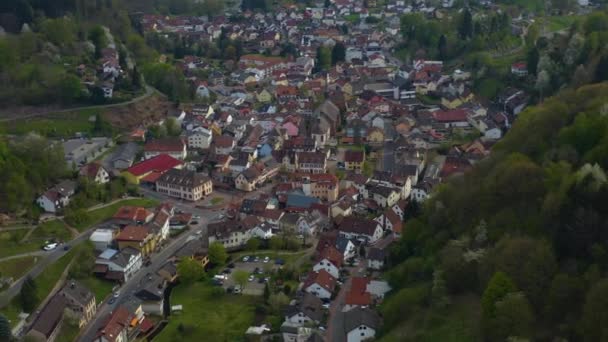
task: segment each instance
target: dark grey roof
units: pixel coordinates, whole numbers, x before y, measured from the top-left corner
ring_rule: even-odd
[[[32,326],[31,330],[36,331],[42,334],[47,338],[51,336],[53,332],[57,329],[60,322],[63,316],[64,309],[66,304],[66,301],[64,297],[55,295],[43,309]]]
[[[175,169],[171,169],[163,174],[157,181],[157,183],[164,183],[186,187],[192,188],[193,187],[197,187],[205,183],[210,181],[210,178],[203,174],[194,172],[194,171]]]
[[[377,313],[370,309],[366,308],[357,307],[353,309],[348,311],[344,315],[344,324],[345,332],[347,333],[358,327],[362,325],[372,328],[376,330],[378,329],[381,323],[381,319]]]
[[[81,306],[85,307],[91,302],[95,295],[86,287],[79,282],[72,279],[73,280],[68,280],[62,290],[62,294],[66,297],[77,303]]]

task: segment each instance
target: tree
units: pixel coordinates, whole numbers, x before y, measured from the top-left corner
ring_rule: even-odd
[[[440,60],[444,61],[447,60],[447,39],[445,35],[443,34],[442,34],[439,39],[438,46],[438,51]]]
[[[69,74],[65,74],[59,82],[58,87],[58,97],[66,104],[70,104],[74,102],[80,98],[82,92],[80,80],[76,76]]]
[[[458,32],[461,39],[468,39],[472,37],[473,35],[473,24],[472,15],[469,9],[465,9],[462,16],[460,23],[458,27]]]
[[[0,340],[3,341],[9,341],[12,339],[12,335],[10,325],[8,319],[2,314],[0,314]]]
[[[138,66],[134,66],[132,73],[132,86],[136,89],[140,89],[142,86],[142,82],[141,75],[137,67]]]
[[[269,248],[276,251],[282,249],[284,245],[283,241],[280,237],[275,235],[276,236],[272,236],[269,242]]]
[[[496,316],[496,303],[501,300],[504,299],[507,294],[515,292],[516,288],[511,279],[503,272],[496,272],[488,284],[483,294],[481,302],[482,310],[482,326],[487,335],[492,329],[492,321]]]
[[[228,257],[228,255],[226,251],[224,246],[220,243],[218,242],[213,242],[209,247],[209,259],[212,264],[220,266],[225,264],[226,261]]]
[[[535,85],[536,90],[539,91],[541,102],[545,93],[550,92],[551,80],[549,73],[546,70],[542,70],[537,74],[537,79]]]
[[[595,80],[596,82],[600,82],[608,80],[608,53],[605,53],[600,59],[597,65],[595,75]]]
[[[332,50],[331,58],[332,62],[332,65],[335,65],[336,63],[341,62],[345,60],[345,52],[346,50],[344,44],[340,42],[337,42],[334,46]]]
[[[105,31],[102,26],[96,24],[89,32],[88,37],[95,46],[95,58],[100,59],[102,55],[101,51],[106,48],[108,44],[107,37]]]
[[[273,294],[269,297],[269,304],[272,309],[274,313],[280,313],[284,306],[286,306],[289,302],[289,297],[287,297],[284,293],[280,292],[279,293]]]
[[[533,47],[528,50],[526,59],[527,61],[527,68],[530,74],[535,75],[536,76],[538,63],[540,58],[538,49],[535,47]]]
[[[270,295],[270,289],[268,283],[266,282],[264,286],[263,298],[264,298],[265,303],[268,303]]]
[[[608,279],[604,278],[591,287],[587,295],[583,311],[582,324],[582,329],[585,342],[586,341],[604,341],[608,340],[608,329],[606,326],[606,322],[608,322]]]
[[[260,243],[259,239],[255,238],[252,238],[248,240],[246,244],[246,250],[253,252],[254,252],[259,248],[260,244]]]
[[[25,279],[22,285],[19,295],[19,299],[21,306],[22,310],[25,312],[31,313],[36,307],[38,303],[38,299],[37,286],[34,280],[28,275]]]
[[[174,117],[170,117],[166,119],[164,123],[166,131],[168,136],[172,136],[174,137],[179,136],[181,132],[181,128],[180,125]]]
[[[434,307],[441,309],[445,308],[449,303],[449,299],[447,294],[445,282],[443,278],[442,272],[439,270],[435,270],[433,273],[433,284],[431,290],[431,302]]]
[[[198,281],[204,278],[205,272],[203,267],[200,262],[194,259],[190,258],[181,258],[177,267],[177,271],[181,282],[188,284],[193,282]]]
[[[238,284],[242,288],[247,284],[249,276],[249,273],[246,271],[242,270],[238,270],[233,273],[233,278],[236,284]]]
[[[317,59],[316,66],[321,70],[327,70],[331,67],[332,59],[332,52],[329,47],[322,46],[317,49]]]
[[[504,341],[510,337],[528,338],[532,337],[532,332],[534,320],[534,316],[532,308],[523,293],[520,292],[516,293],[509,293],[502,299],[495,303],[495,316],[493,319],[490,339],[494,341]]]

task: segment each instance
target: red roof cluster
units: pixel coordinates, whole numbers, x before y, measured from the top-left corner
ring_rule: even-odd
[[[183,162],[172,157],[166,154],[161,154],[159,155],[134,165],[130,167],[127,171],[128,172],[135,176],[141,176],[154,171],[163,173],[175,167],[183,164]]]
[[[441,110],[434,112],[433,115],[434,119],[439,122],[460,122],[467,121],[467,117],[468,113],[467,110],[461,109],[454,109],[445,111]]]

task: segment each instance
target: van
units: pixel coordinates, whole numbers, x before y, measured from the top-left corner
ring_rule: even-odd
[[[219,280],[227,280],[227,276],[223,274],[217,274],[219,275],[215,275],[214,278],[214,279]]]

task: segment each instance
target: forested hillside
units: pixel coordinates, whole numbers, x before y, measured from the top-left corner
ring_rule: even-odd
[[[603,83],[565,91],[522,113],[511,131],[493,150],[491,157],[477,164],[472,171],[443,185],[419,212],[411,210],[401,239],[392,251],[391,259],[393,267],[387,276],[395,290],[382,307],[385,323],[384,341],[459,341],[474,340],[505,341],[509,336],[528,340],[554,340],[559,337],[572,341],[604,341],[608,339],[608,277],[608,185],[605,171],[608,167],[608,83]]]

